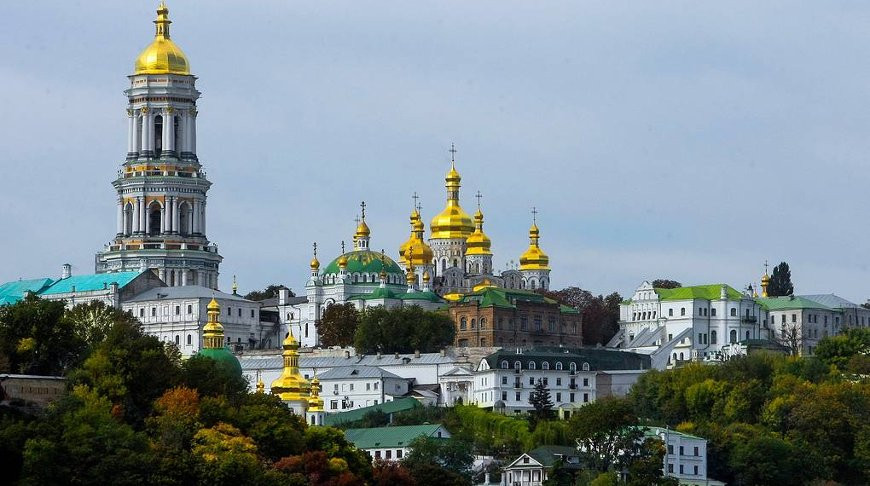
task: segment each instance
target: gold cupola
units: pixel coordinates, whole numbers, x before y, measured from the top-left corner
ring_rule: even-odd
[[[299,344],[291,331],[282,343],[283,351],[282,355],[283,359],[283,368],[281,376],[271,383],[271,390],[272,394],[278,395],[282,401],[288,402],[291,401],[307,401],[310,394],[311,384],[300,374],[298,364],[298,352]]]
[[[399,259],[400,263],[407,265],[406,255],[408,248],[412,246],[416,243],[414,230],[417,222],[421,220],[421,217],[418,210],[416,208],[412,210],[410,217],[410,224],[412,228],[411,234],[408,239],[400,246],[399,251]]]
[[[169,10],[162,1],[157,8],[157,17],[155,21],[156,31],[154,41],[140,53],[135,62],[135,75],[152,74],[166,74],[189,75],[190,71],[188,59],[179,47],[170,39],[169,28],[170,23],[169,16]]]
[[[470,235],[466,241],[466,255],[492,255],[491,248],[491,239],[484,233],[483,228],[484,217],[482,212],[479,207],[474,216],[475,226],[475,231]]]
[[[761,288],[762,290],[761,297],[768,297],[768,289],[770,281],[770,278],[767,271],[768,265],[765,260],[765,270],[763,275],[761,279]]]
[[[412,229],[410,237],[399,249],[400,262],[407,267],[410,265],[423,267],[432,263],[434,254],[431,248],[424,239],[425,225],[423,222],[418,207],[412,211],[410,218]]]
[[[312,271],[312,274],[316,274],[318,271],[320,266],[320,262],[317,258],[317,246],[316,241],[313,245],[313,257],[310,263],[310,267]]]
[[[529,231],[530,247],[520,256],[520,270],[549,270],[549,257],[541,249],[539,245],[540,233],[539,229],[534,221]]]
[[[354,250],[367,250],[371,232],[365,220],[366,217],[365,210],[366,205],[364,201],[360,203],[361,209],[361,216],[358,220],[356,230],[353,237],[354,245]]]
[[[459,191],[461,186],[461,177],[455,167],[455,160],[452,160],[450,169],[445,178],[445,186],[447,190],[447,204],[444,210],[433,218],[430,223],[431,231],[431,239],[449,239],[458,238],[467,239],[475,229],[470,216],[461,208]],[[455,149],[451,148],[451,152],[455,152]]]
[[[320,396],[320,382],[318,378],[314,376],[311,382],[310,395],[308,399],[308,412],[324,412],[324,400]]]

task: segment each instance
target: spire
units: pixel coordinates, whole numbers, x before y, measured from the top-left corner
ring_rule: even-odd
[[[363,200],[360,205],[361,209],[361,217],[358,222],[354,238],[355,250],[366,250],[369,248],[370,230],[365,220],[365,212],[366,204]]]
[[[439,239],[466,238],[473,232],[474,228],[471,219],[460,206],[460,197],[461,177],[455,167],[455,146],[451,143],[451,167],[445,178],[445,186],[447,190],[447,204],[445,209],[431,220],[432,239]]]
[[[156,28],[155,37],[166,39],[170,39],[169,30],[169,25],[171,24],[171,20],[169,20],[169,10],[166,5],[165,2],[161,1],[157,10],[157,17],[154,22]]]
[[[763,275],[761,279],[761,297],[768,297],[768,290],[770,279],[768,272],[768,263],[765,259],[764,266],[765,270]]]
[[[218,320],[220,312],[220,306],[213,296],[207,307],[207,322],[203,328],[203,349],[224,349],[224,332],[223,327]]]
[[[520,256],[520,270],[549,270],[549,258],[540,248],[539,242],[540,238],[540,231],[536,224],[536,216],[539,212],[534,206],[531,211],[533,219],[533,223],[529,231],[529,237],[530,241],[529,248]]]
[[[261,376],[261,370],[258,369],[256,375],[257,379],[256,386],[256,393],[260,394],[264,393],[265,386]]]
[[[233,295],[238,295],[237,290],[238,292],[238,287],[236,279],[236,275],[233,275],[232,292]]]
[[[318,276],[320,263],[317,257],[317,244],[315,241],[313,244],[313,257],[310,263],[311,273],[312,277]]]

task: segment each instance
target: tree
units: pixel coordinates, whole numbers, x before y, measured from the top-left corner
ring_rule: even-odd
[[[320,321],[316,322],[316,326],[322,345],[327,346],[348,346],[353,344],[355,333],[360,321],[360,314],[353,303],[349,302],[342,304],[331,303],[326,309]]]
[[[569,431],[576,439],[582,462],[591,468],[603,472],[611,470],[622,471],[641,453],[641,439],[644,433],[636,425],[638,421],[628,400],[624,399],[609,398],[595,401],[577,410],[569,421]]]
[[[189,387],[197,389],[202,396],[223,396],[230,400],[239,400],[247,394],[248,384],[246,379],[240,375],[226,362],[220,362],[204,356],[196,355],[184,361],[182,366],[181,381]]]
[[[681,283],[677,281],[668,279],[654,279],[651,285],[655,288],[671,289],[683,287]]]
[[[825,337],[821,340],[815,350],[815,355],[825,363],[836,366],[842,370],[847,369],[849,363],[852,358],[858,355],[866,355],[870,354],[870,329],[866,328],[849,328],[841,335]]]
[[[284,286],[277,284],[272,284],[267,286],[264,290],[260,291],[252,291],[244,295],[244,299],[255,301],[260,301],[268,299],[277,297],[280,290],[288,288]],[[290,290],[290,297],[295,296],[295,294]]]
[[[394,461],[387,461],[376,459],[373,465],[373,486],[416,486],[417,483],[408,470],[400,462]]]
[[[69,321],[79,338],[83,340],[88,346],[93,347],[102,342],[115,324],[123,322],[130,327],[136,327],[141,323],[128,311],[123,311],[107,305],[101,301],[91,301],[86,303],[80,304],[65,312],[63,319]]]
[[[535,385],[534,389],[529,398],[529,403],[533,406],[533,410],[531,416],[533,427],[541,421],[550,419],[554,417],[553,408],[554,405],[551,399],[550,391],[544,383],[542,379],[538,379]]]
[[[26,298],[12,305],[0,306],[0,353],[8,363],[6,367],[14,373],[45,375],[61,375],[79,362],[87,345],[77,332],[73,322],[64,318],[65,307],[63,302],[44,300],[29,294]]]
[[[257,446],[251,438],[244,436],[238,428],[226,423],[219,423],[213,427],[199,430],[194,437],[192,452],[198,462],[197,466],[200,482],[217,485],[257,484],[256,478],[260,476],[262,471],[257,453]]]
[[[790,351],[788,355],[796,356],[800,355],[802,342],[801,333],[796,324],[787,324],[780,328],[779,332],[775,333],[775,341]]]
[[[455,335],[455,328],[453,322],[445,313],[428,311],[416,306],[388,309],[381,306],[365,309],[361,316],[360,322],[354,337],[354,346],[358,352],[367,353],[381,352],[388,353],[394,352],[407,353],[416,351],[427,352],[434,352],[452,343]]]
[[[770,278],[770,280],[767,291],[769,297],[788,296],[793,295],[794,291],[789,266],[786,262],[782,262],[774,268]]]
[[[457,438],[444,439],[425,436],[420,436],[410,442],[409,446],[411,450],[402,461],[403,466],[409,469],[418,481],[424,484],[432,484],[420,480],[426,477],[418,473],[429,465],[436,465],[461,477],[470,483],[471,470],[474,460],[471,443]]]
[[[622,300],[621,296],[615,292],[605,296],[601,295],[595,296],[589,291],[576,287],[568,287],[562,290],[554,291],[539,290],[538,292],[557,301],[562,304],[580,310],[582,315],[582,324],[583,342],[588,345],[601,344],[606,344],[618,330],[619,312],[619,306]]]

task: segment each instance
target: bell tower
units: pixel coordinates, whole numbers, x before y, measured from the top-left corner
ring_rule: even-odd
[[[217,288],[221,258],[216,247],[206,238],[206,194],[211,185],[197,156],[196,137],[197,101],[200,95],[195,86],[196,77],[191,74],[188,60],[181,49],[171,40],[169,10],[162,1],[157,9],[154,40],[136,59],[134,73],[129,76],[130,86],[125,91],[127,98],[128,144],[126,158],[112,183],[117,193],[116,206],[117,216],[115,237],[96,255],[95,272],[103,273],[152,269],[169,286],[194,285]]]

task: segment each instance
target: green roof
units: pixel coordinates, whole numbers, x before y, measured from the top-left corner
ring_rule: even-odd
[[[115,273],[107,273],[83,275],[76,275],[66,278],[58,280],[47,289],[40,294],[46,295],[66,293],[77,292],[85,292],[103,290],[107,288],[113,283],[118,283],[119,288],[123,288],[134,279],[139,276],[143,272],[119,272]]]
[[[385,269],[388,274],[397,274],[402,276],[401,282],[404,282],[404,273],[396,262],[389,257],[377,252],[366,250],[356,250],[343,254],[347,259],[347,270],[348,274],[361,273],[371,274],[372,273],[379,275],[382,269]],[[339,274],[340,270],[338,263],[340,256],[328,264],[323,271],[323,275],[332,274]]]
[[[446,302],[439,296],[435,293],[431,291],[417,291],[413,292],[407,293],[397,295],[400,300],[421,300],[436,303]]]
[[[365,414],[373,411],[377,411],[388,414],[400,412],[422,407],[422,405],[418,400],[408,397],[385,402],[381,404],[367,407],[359,408],[345,412],[335,413],[330,413],[325,416],[324,425],[333,426],[341,424],[354,422],[362,419]]]
[[[708,439],[671,429],[667,429],[659,427],[653,427],[635,426],[635,428],[641,428],[646,437],[660,439],[662,433],[671,436],[678,436],[686,438],[701,440],[706,440]]]
[[[421,436],[433,437],[442,426],[439,424],[428,424],[424,425],[398,426],[392,426],[373,428],[349,429],[345,431],[345,437],[359,449],[392,448],[401,448],[406,447],[415,439]]]
[[[708,300],[719,300],[721,297],[721,287],[725,285],[727,298],[730,300],[739,300],[745,297],[744,294],[730,286],[724,284],[710,284],[708,285],[702,285],[676,288],[672,289],[656,288],[654,290],[659,296],[662,301],[699,299]]]
[[[546,467],[552,466],[561,457],[578,457],[579,453],[576,447],[552,445],[542,445],[528,452],[528,454],[542,465]]]
[[[42,279],[36,279],[12,281],[0,285],[0,305],[13,304],[23,299],[28,292],[38,294],[52,284],[54,279],[44,278]]]
[[[233,371],[240,377],[242,374],[241,366],[238,360],[230,351],[225,348],[212,349],[208,348],[199,350],[198,355],[210,358],[220,363],[224,363],[230,366]]]
[[[560,304],[556,301],[535,292],[522,290],[488,287],[478,291],[465,294],[457,303],[464,304],[475,303],[480,307],[516,308],[516,301],[545,304],[560,305],[560,312],[576,314],[580,312],[575,309]]]
[[[386,287],[379,287],[369,294],[365,294],[357,295],[352,298],[356,299],[368,300],[391,299],[398,299],[397,294],[388,288]]]
[[[835,310],[829,307],[805,298],[796,296],[786,296],[782,297],[777,297],[757,298],[755,301],[767,310],[781,310],[804,309]]]

